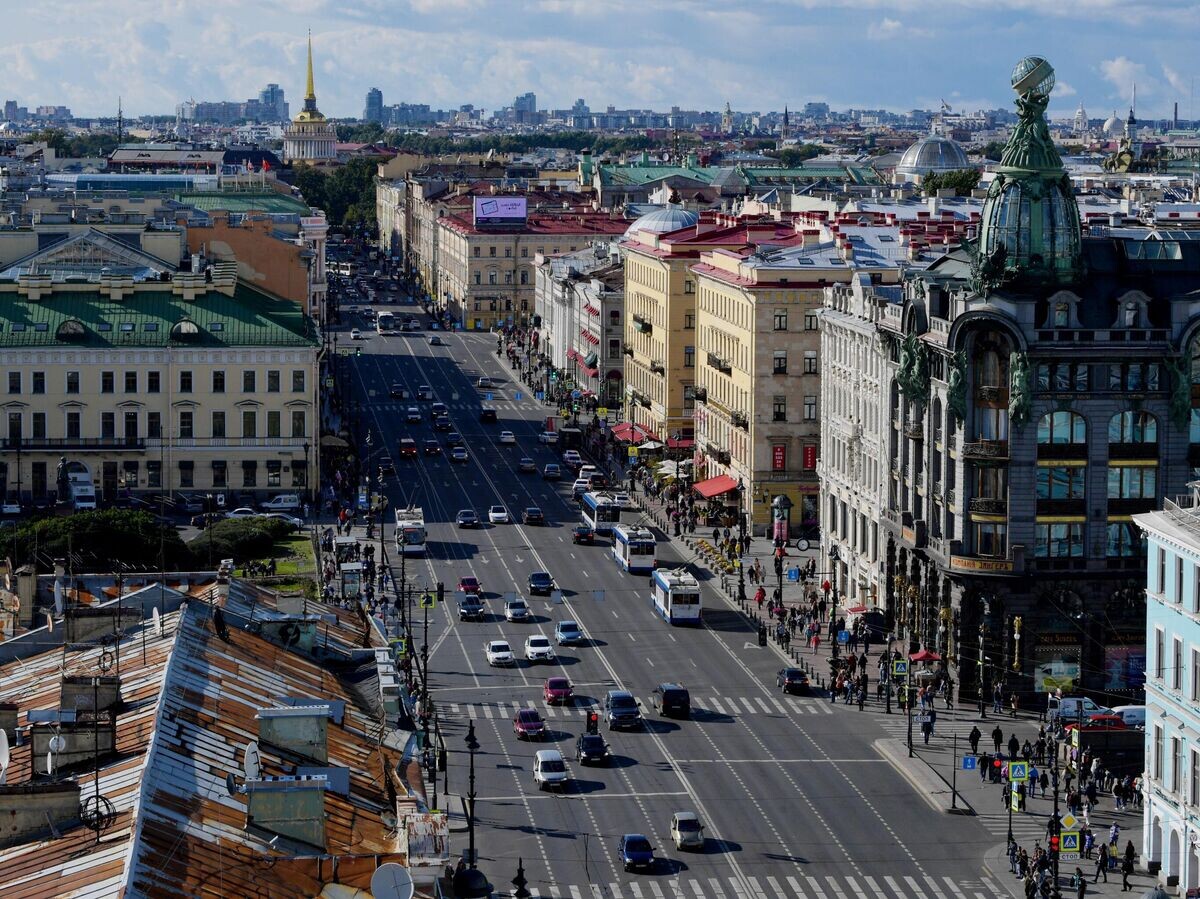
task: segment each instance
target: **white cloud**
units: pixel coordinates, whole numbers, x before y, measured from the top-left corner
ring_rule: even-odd
[[[905,25],[901,20],[885,17],[881,21],[869,23],[867,30],[867,37],[872,40],[879,41],[885,41],[903,38],[926,38],[932,36],[932,32],[926,29]]]
[[[1190,95],[1191,91],[1191,85],[1189,80],[1166,64],[1162,64],[1162,68],[1164,77],[1172,89],[1177,94],[1183,94]]]
[[[1099,66],[1102,77],[1115,88],[1114,96],[1126,102],[1131,102],[1135,83],[1138,91],[1147,96],[1157,93],[1159,82],[1149,75],[1144,64],[1136,62],[1124,56],[1101,61]]]
[[[1075,96],[1079,93],[1072,85],[1062,80],[1056,78],[1053,94],[1056,99],[1061,99],[1067,97]]]

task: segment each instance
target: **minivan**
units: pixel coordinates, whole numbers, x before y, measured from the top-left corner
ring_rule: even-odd
[[[1088,697],[1064,697],[1058,701],[1058,707],[1056,712],[1053,708],[1053,700],[1051,700],[1051,715],[1058,718],[1063,725],[1076,721],[1081,717],[1085,720],[1093,715],[1111,713],[1109,709],[1100,706]]]
[[[690,696],[686,688],[679,684],[673,683],[665,683],[657,685],[652,694],[652,704],[659,713],[665,717],[671,717],[688,718],[690,711]]]
[[[1143,705],[1123,705],[1112,708],[1113,713],[1120,717],[1125,723],[1127,727],[1144,729],[1146,721],[1146,707]]]
[[[564,787],[568,779],[568,774],[562,754],[557,750],[550,749],[536,751],[533,770],[534,783],[541,789],[552,789]]]
[[[303,504],[298,494],[279,494],[260,504],[260,509],[269,512],[293,512],[300,511]]]

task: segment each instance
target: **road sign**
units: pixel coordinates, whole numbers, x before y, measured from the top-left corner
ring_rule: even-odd
[[[334,379],[331,377],[327,377],[325,380],[325,387],[328,389],[332,389],[334,386]]]
[[[578,389],[574,389],[571,393],[572,399],[580,399],[582,395],[582,391]]]
[[[423,609],[431,609],[436,608],[437,602],[435,597],[429,593],[424,593],[421,598],[420,604]]]
[[[485,400],[489,402],[493,401],[493,394],[489,392],[485,394]]]
[[[918,724],[928,724],[932,723],[932,716],[928,714],[913,715],[914,722]]]
[[[963,770],[972,771],[977,770],[978,758],[972,755],[967,755],[962,758],[961,766]]]
[[[892,664],[892,673],[894,677],[907,677],[909,670],[909,663],[905,660],[894,660]]]
[[[1061,852],[1073,852],[1078,853],[1080,849],[1080,832],[1075,831],[1063,832],[1060,834],[1061,840]]]
[[[848,644],[850,635],[848,630],[842,630],[838,632],[837,639],[840,644]]]
[[[1021,761],[1011,761],[1008,766],[1009,770],[1009,778],[1010,782],[1027,782],[1029,778],[1029,766],[1027,762]]]
[[[545,392],[540,390],[535,392],[535,399],[540,402],[545,400]]]
[[[628,458],[632,459],[636,459],[638,456],[638,451],[637,447],[630,446],[628,449]]]
[[[597,408],[597,413],[599,417],[604,418],[608,416],[609,410],[607,407],[602,406]]]
[[[794,583],[799,581],[800,577],[800,570],[798,566],[787,569],[786,575],[788,581]]]
[[[522,395],[519,391],[514,394],[514,400],[517,401],[521,401],[522,399]]]
[[[1020,811],[1020,795],[1017,789],[1013,788],[1010,791],[1010,807],[1012,811]]]
[[[1078,820],[1072,813],[1068,812],[1061,816],[1060,822],[1061,826],[1061,829],[1065,831],[1074,830]]]

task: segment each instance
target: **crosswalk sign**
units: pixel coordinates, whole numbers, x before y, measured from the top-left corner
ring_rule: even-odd
[[[904,660],[894,660],[892,664],[892,673],[894,677],[905,677],[908,675],[909,665],[908,661]]]
[[[1009,763],[1009,778],[1010,782],[1027,782],[1029,778],[1029,766],[1027,762],[1021,761],[1013,761]]]
[[[978,758],[972,755],[967,755],[962,757],[962,769],[970,771],[977,770]]]
[[[1077,831],[1073,832],[1065,832],[1061,833],[1061,852],[1078,852],[1080,844],[1080,833]]]
[[[436,608],[437,602],[435,597],[430,593],[427,592],[422,595],[420,603],[421,607],[425,609],[431,609]]]

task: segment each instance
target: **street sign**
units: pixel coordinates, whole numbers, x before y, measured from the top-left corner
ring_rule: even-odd
[[[1021,761],[1011,761],[1008,766],[1009,770],[1009,778],[1010,782],[1027,782],[1029,778],[1029,766],[1027,762]]]
[[[1012,811],[1020,811],[1020,796],[1018,790],[1013,787],[1010,791],[1010,807]]]
[[[522,399],[522,395],[519,391],[514,394],[514,400],[517,401],[521,401]]]
[[[334,379],[331,377],[327,377],[325,380],[325,385],[326,389],[332,389],[334,386]]]
[[[604,418],[608,416],[609,410],[607,407],[602,406],[597,408],[597,413],[599,417]]]
[[[969,771],[977,770],[978,758],[972,755],[967,755],[962,758],[962,769]]]
[[[838,632],[837,639],[840,644],[848,644],[850,635],[848,630],[842,630]]]
[[[1061,829],[1067,831],[1074,830],[1078,820],[1072,813],[1068,812],[1061,816],[1060,822],[1061,826]]]
[[[918,724],[928,724],[932,723],[932,716],[928,714],[919,714],[913,716],[914,722]]]
[[[540,402],[545,400],[545,391],[535,391],[535,399]]]
[[[905,660],[894,660],[892,664],[892,673],[894,677],[907,677],[909,669],[909,663]]]
[[[571,393],[572,399],[580,399],[582,395],[582,391],[578,389],[574,389]]]
[[[489,392],[485,394],[485,400],[489,402],[493,401],[493,394]]]
[[[794,583],[799,581],[800,577],[800,571],[799,567],[792,567],[786,570],[787,581]]]
[[[1063,853],[1070,852],[1078,853],[1080,850],[1080,832],[1075,831],[1063,832],[1060,834],[1061,842],[1061,850]]]
[[[423,609],[431,609],[436,608],[437,602],[435,597],[429,593],[424,593],[421,598],[420,604]]]
[[[636,459],[638,456],[638,448],[631,446],[628,449],[628,458],[632,459]]]

